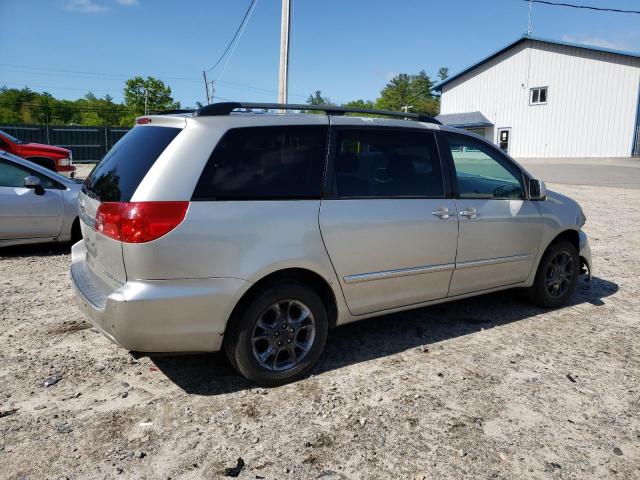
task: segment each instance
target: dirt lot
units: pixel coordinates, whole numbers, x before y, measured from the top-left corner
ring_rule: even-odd
[[[253,388],[233,372],[220,355],[133,358],[94,331],[77,310],[68,280],[68,249],[37,246],[0,252],[0,410],[0,478],[217,478],[241,456],[246,464],[239,478],[545,478],[640,478],[640,190],[558,185],[557,189],[580,200],[587,216],[596,269],[591,287],[582,281],[572,306],[551,312],[526,305],[515,293],[498,294],[381,318],[332,330],[324,358],[311,377],[289,386],[267,390]],[[45,379],[57,375],[62,378],[52,386],[42,386]]]

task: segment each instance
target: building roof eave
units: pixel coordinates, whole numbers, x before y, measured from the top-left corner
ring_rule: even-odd
[[[583,49],[614,54],[636,58],[640,58],[640,53],[636,52],[631,52],[600,47],[564,41],[553,40],[525,34],[518,39],[468,67],[452,76],[437,84],[432,87],[433,91],[442,92],[443,87],[448,84],[486,63],[494,58],[524,42],[530,40],[550,44],[566,46]]]
[[[450,114],[442,114],[435,117],[444,125],[456,128],[473,128],[492,127],[493,123],[487,119],[480,111],[475,111],[473,112],[466,112]]]

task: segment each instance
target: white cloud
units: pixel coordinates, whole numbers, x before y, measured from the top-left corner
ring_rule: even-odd
[[[116,0],[120,5],[127,6],[133,6],[138,5],[138,0]]]
[[[107,11],[108,7],[95,2],[92,0],[67,0],[64,5],[64,9],[69,11],[73,11],[83,13],[101,13]]]
[[[566,34],[561,38],[565,41],[574,43],[578,43],[588,45],[616,50],[631,50],[630,46],[625,42],[621,42],[608,40],[603,38],[587,35],[570,35]]]

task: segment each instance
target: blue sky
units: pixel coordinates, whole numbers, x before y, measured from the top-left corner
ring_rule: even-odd
[[[0,0],[0,85],[45,90],[60,98],[79,98],[90,90],[100,97],[109,94],[119,101],[125,79],[137,74],[157,76],[170,84],[176,99],[189,106],[205,99],[201,71],[211,66],[227,45],[249,4],[246,0]],[[293,0],[290,77],[290,102],[303,102],[310,93],[318,89],[335,102],[345,102],[355,98],[374,99],[388,80],[397,73],[414,73],[423,69],[434,78],[440,66],[447,66],[453,74],[521,36],[527,28],[527,3],[521,0]],[[232,57],[223,73],[224,63],[212,72],[217,81],[216,95],[226,99],[274,102],[277,98],[280,10],[280,0],[258,0],[254,11]],[[533,34],[546,38],[593,44],[621,50],[640,51],[640,15],[603,13],[533,4]],[[572,3],[639,10],[639,0],[576,0]]]

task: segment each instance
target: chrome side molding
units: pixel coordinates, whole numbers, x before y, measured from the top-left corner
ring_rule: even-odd
[[[462,269],[467,268],[471,268],[481,266],[491,265],[526,260],[533,258],[533,255],[529,254],[522,254],[524,255],[519,255],[504,257],[500,257],[488,259],[468,261],[456,263],[456,268]]]
[[[450,271],[456,268],[462,269],[526,260],[533,258],[531,254],[519,255],[461,262],[455,264],[451,263],[447,264],[422,266],[400,269],[349,275],[342,278],[346,284],[352,284],[383,279],[396,278],[406,276],[437,272]]]
[[[451,263],[449,264],[433,265],[391,270],[351,275],[343,277],[346,284],[351,284],[383,279],[394,278],[406,276],[454,270],[455,264]]]

